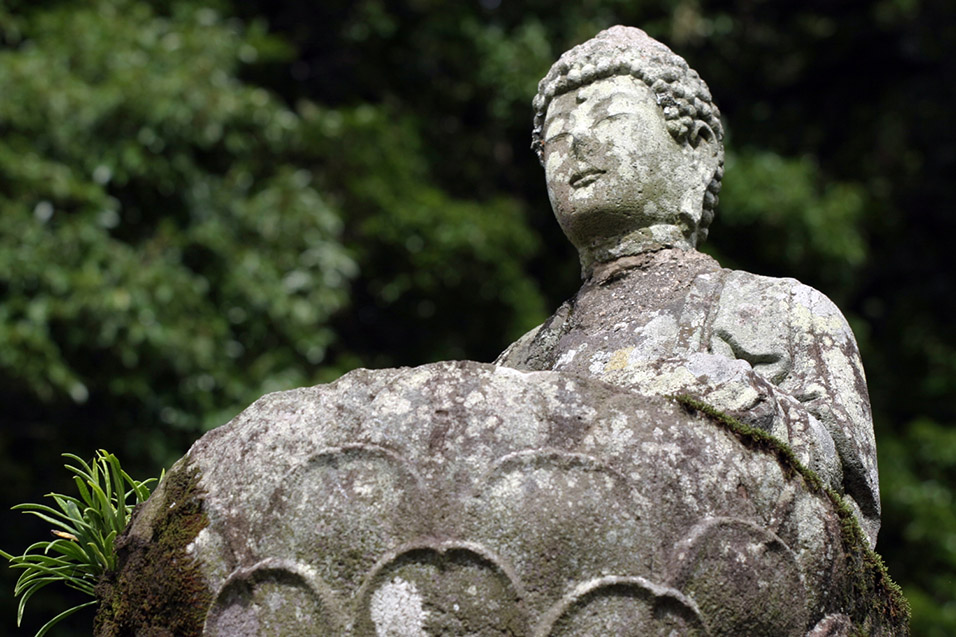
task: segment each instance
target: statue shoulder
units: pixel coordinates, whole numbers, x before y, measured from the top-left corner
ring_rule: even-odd
[[[820,291],[793,278],[778,278],[754,274],[745,271],[725,270],[724,281],[717,308],[718,318],[721,314],[739,319],[752,319],[748,322],[771,323],[763,328],[772,328],[776,325],[789,331],[814,333],[818,335],[830,334],[852,339],[852,332],[844,316],[835,303]]]
[[[495,359],[494,365],[508,367],[530,372],[531,368],[527,366],[535,339],[545,324],[541,324],[531,329],[510,345]]]
[[[726,270],[721,291],[713,312],[713,351],[729,356],[746,360],[763,375],[776,384],[781,383],[809,352],[817,352],[822,348],[842,351],[852,362],[858,359],[857,346],[849,325],[837,306],[823,293],[792,278],[775,278],[742,271]]]
[[[505,366],[524,371],[531,371],[551,369],[553,362],[553,350],[565,328],[565,324],[571,309],[571,301],[565,301],[549,319],[542,324],[530,330],[509,346],[494,361],[495,366]]]
[[[799,331],[812,333],[818,336],[838,337],[842,341],[851,342],[855,350],[856,342],[848,322],[841,311],[834,302],[821,292],[811,287],[794,280],[792,291],[792,322]]]

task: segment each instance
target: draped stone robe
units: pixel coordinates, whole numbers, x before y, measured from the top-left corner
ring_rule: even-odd
[[[869,402],[863,369],[853,333],[837,307],[819,291],[790,278],[771,278],[723,268],[710,257],[692,250],[668,249],[622,258],[597,268],[575,296],[563,304],[551,318],[519,339],[501,354],[495,364],[523,370],[554,370],[600,379],[620,385],[655,389],[663,394],[689,393],[787,442],[802,462],[818,473],[825,483],[847,496],[872,546],[877,538],[880,512],[876,450]]]

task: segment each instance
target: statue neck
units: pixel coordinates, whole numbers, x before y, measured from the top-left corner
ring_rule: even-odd
[[[636,256],[668,249],[695,250],[694,238],[688,238],[679,226],[668,224],[658,224],[639,229],[624,236],[614,238],[579,251],[583,279],[589,279],[597,268],[623,257]]]

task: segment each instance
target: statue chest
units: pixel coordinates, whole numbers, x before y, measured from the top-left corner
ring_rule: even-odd
[[[649,362],[704,351],[708,348],[710,322],[715,299],[719,291],[720,271],[674,278],[673,273],[640,272],[627,274],[617,279],[585,287],[572,302],[553,349],[552,369],[595,376],[614,370],[637,366]]]

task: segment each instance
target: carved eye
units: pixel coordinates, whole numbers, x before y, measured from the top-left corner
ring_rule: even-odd
[[[635,116],[635,113],[627,111],[623,111],[625,112],[613,113],[599,119],[595,124],[595,126],[602,124],[620,119],[630,118]]]
[[[566,139],[569,140],[571,139],[571,135],[568,131],[564,131],[551,136],[544,140],[541,144],[542,153],[546,147],[553,144],[561,142]],[[569,141],[565,143],[571,143]]]

